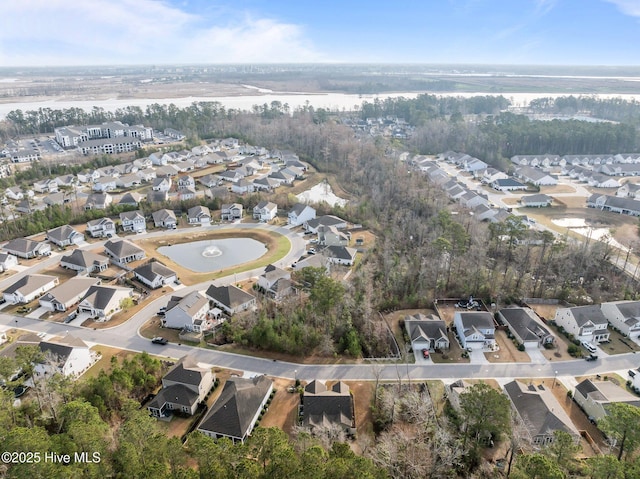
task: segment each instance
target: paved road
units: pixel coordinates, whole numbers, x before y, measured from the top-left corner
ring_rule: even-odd
[[[155,345],[138,333],[140,327],[168,300],[165,296],[151,303],[125,323],[108,329],[96,330],[71,324],[55,323],[0,313],[0,324],[9,329],[16,328],[55,335],[62,335],[68,332],[88,342],[135,351],[145,351],[166,357],[177,358],[191,352],[201,361],[220,367],[267,374],[274,376],[307,380],[316,379],[367,380],[405,381],[435,379],[480,378],[521,378],[591,375],[636,368],[640,365],[640,357],[634,353],[605,357],[593,362],[578,360],[560,362],[536,363],[440,364],[425,362],[419,364],[300,364],[271,360],[176,344]],[[306,242],[300,235],[287,229],[261,224],[238,224],[232,228],[245,229],[259,228],[272,230],[288,236],[292,244],[290,251],[281,261],[285,266],[298,259],[304,251]],[[59,260],[59,255],[41,260],[33,267],[1,282],[0,287],[10,284],[22,275],[54,266]],[[264,270],[260,268],[215,280],[215,284],[222,285],[259,275]],[[210,282],[180,289],[181,293],[206,289]],[[167,235],[162,231],[137,236],[138,238]],[[208,229],[230,228],[228,226],[212,226]],[[87,247],[94,248],[102,243],[93,243]]]

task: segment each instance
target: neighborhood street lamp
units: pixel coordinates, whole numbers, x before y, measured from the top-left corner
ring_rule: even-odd
[[[557,374],[558,376],[558,371],[554,371],[554,379],[552,389],[554,389],[556,384]]]

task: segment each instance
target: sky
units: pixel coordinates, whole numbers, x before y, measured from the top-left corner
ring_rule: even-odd
[[[330,62],[351,63],[533,64],[550,65],[640,65],[640,0],[297,0],[3,0],[0,21],[0,66],[52,66],[134,64],[298,63]]]

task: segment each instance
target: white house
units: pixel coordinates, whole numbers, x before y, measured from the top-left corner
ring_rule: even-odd
[[[615,302],[609,302],[601,304],[602,313],[612,326],[620,331],[624,335],[628,337],[636,338],[640,336],[640,301],[617,301]]]
[[[146,231],[146,222],[145,218],[143,214],[140,210],[134,210],[136,211],[123,212],[119,215],[122,227],[124,232],[145,233]]]
[[[38,377],[43,378],[47,375],[51,376],[56,373],[58,373],[65,377],[69,377],[73,378],[78,377],[88,369],[93,364],[94,359],[88,345],[78,338],[68,334],[61,338],[52,338],[46,341],[40,342],[39,347],[40,351],[44,354],[45,358],[44,362],[35,365],[34,374]]]
[[[107,269],[109,265],[109,260],[107,257],[88,251],[80,249],[75,249],[69,255],[62,256],[60,266],[67,269],[71,269],[76,271],[80,274],[88,274],[96,272],[101,272]]]
[[[456,311],[454,315],[454,324],[462,347],[476,350],[489,349],[494,349],[496,344],[495,335],[495,327],[493,317],[489,312],[466,312]]]
[[[177,225],[177,219],[174,211],[166,209],[162,209],[153,213],[152,216],[154,223],[154,227],[161,227],[169,229],[176,229]]]
[[[81,300],[86,294],[90,287],[100,283],[99,278],[81,277],[77,276],[52,289],[39,298],[39,305],[51,311],[66,311]]]
[[[405,327],[414,351],[419,351],[426,349],[431,352],[435,352],[436,349],[443,350],[449,349],[450,345],[445,321],[434,317],[428,317],[421,313],[414,315],[405,317]]]
[[[298,226],[303,224],[308,221],[316,218],[316,210],[311,206],[299,203],[294,205],[288,213],[288,221],[287,219],[289,225]]]
[[[119,239],[120,240],[110,240],[106,242],[104,246],[106,255],[110,257],[116,264],[121,265],[140,260],[145,257],[145,251],[128,241]]]
[[[81,300],[78,306],[78,313],[87,313],[90,317],[100,321],[108,321],[113,315],[122,310],[122,301],[128,298],[132,298],[133,294],[133,290],[129,288],[102,286],[97,285],[89,288],[86,294]]]
[[[135,277],[144,284],[153,289],[155,289],[175,282],[177,278],[177,273],[170,269],[158,261],[151,261],[143,265],[139,266],[133,270]]]
[[[354,264],[357,252],[356,248],[334,245],[332,246],[328,246],[321,252],[326,256],[329,263],[342,265],[347,266],[351,266]]]
[[[49,256],[51,253],[51,247],[48,243],[35,241],[25,238],[17,238],[10,241],[3,246],[2,247],[3,250],[11,254],[21,258],[27,259],[44,256]]]
[[[23,276],[3,291],[3,297],[5,301],[12,304],[25,303],[29,303],[41,295],[52,289],[60,283],[58,277],[54,276],[35,274]]]
[[[113,237],[116,233],[116,226],[114,222],[109,218],[105,217],[89,221],[87,224],[86,230],[93,238],[104,237],[108,238]]]
[[[12,269],[18,265],[18,260],[16,256],[12,254],[5,252],[0,252],[0,272],[4,272]]]
[[[289,272],[270,264],[265,269],[264,273],[258,277],[258,286],[268,295],[272,298],[278,300],[288,295],[293,291],[290,272]]]
[[[243,206],[238,203],[234,203],[230,204],[221,204],[221,219],[224,221],[234,221],[240,219],[242,219],[243,215]]]
[[[526,350],[535,350],[547,343],[552,343],[554,338],[547,328],[542,325],[542,322],[535,312],[529,308],[513,307],[508,308],[504,308],[499,311],[498,315],[501,320],[508,328],[519,343],[524,345]]]
[[[168,303],[165,315],[163,321],[165,327],[176,329],[185,329],[190,331],[199,332],[209,329],[209,325],[207,321],[207,313],[209,309],[209,300],[196,291],[194,291],[183,297],[179,296],[172,296]]]
[[[192,225],[206,225],[210,224],[211,220],[211,214],[209,208],[205,206],[198,205],[191,208],[187,210],[188,223]]]
[[[555,321],[558,326],[562,326],[567,332],[579,340],[597,344],[603,341],[609,340],[610,334],[608,330],[608,321],[602,311],[600,306],[597,305],[568,308],[560,308],[556,310]]]
[[[262,222],[267,222],[272,220],[276,217],[277,211],[277,206],[274,202],[260,201],[253,209],[253,218],[261,221]]]
[[[160,178],[156,178],[153,180],[152,189],[153,191],[157,191],[166,192],[170,190],[172,185],[172,181],[171,178],[167,177],[164,177]]]
[[[640,408],[640,398],[634,395],[612,382],[607,380],[604,381],[585,379],[576,386],[573,394],[573,398],[586,414],[589,419],[597,423],[609,414],[608,407],[613,403],[626,403]]]

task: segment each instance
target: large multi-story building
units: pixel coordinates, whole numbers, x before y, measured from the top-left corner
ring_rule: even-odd
[[[55,129],[56,141],[64,148],[79,148],[83,154],[110,154],[131,151],[140,148],[143,141],[147,141],[153,138],[153,128],[140,125],[130,126],[121,122],[115,122],[106,122],[100,125],[92,125],[80,127],[72,126],[61,127]]]

